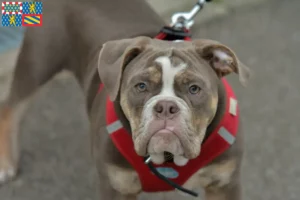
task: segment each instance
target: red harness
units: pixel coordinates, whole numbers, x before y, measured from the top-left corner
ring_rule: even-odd
[[[154,165],[157,170],[166,177],[181,186],[195,173],[200,169],[211,162],[214,159],[227,150],[234,142],[238,130],[239,116],[239,111],[235,95],[231,87],[224,78],[222,80],[226,94],[226,110],[222,119],[218,125],[202,145],[200,155],[196,158],[188,161],[188,163],[184,166],[177,166],[173,163],[166,163],[159,165]],[[113,102],[107,96],[106,105],[106,118],[107,130],[113,142],[116,147],[132,166],[135,169],[139,176],[143,191],[148,192],[157,192],[174,190],[174,188],[153,174],[144,162],[144,158],[137,155],[134,149],[133,141],[131,136],[124,128],[115,111]],[[161,33],[155,38],[163,39],[164,35]],[[103,86],[101,83],[99,90],[99,92],[102,90]],[[190,40],[189,37],[183,39],[186,40]]]

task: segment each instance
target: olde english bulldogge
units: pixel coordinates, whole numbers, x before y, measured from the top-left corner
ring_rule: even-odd
[[[100,198],[110,200],[133,200],[143,191],[168,191],[172,189],[163,181],[154,176],[143,162],[145,157],[150,156],[153,166],[173,166],[171,175],[165,174],[188,189],[204,187],[206,200],[241,200],[240,168],[242,157],[242,137],[241,128],[238,124],[238,111],[237,102],[230,87],[224,78],[226,74],[237,73],[242,84],[246,83],[249,76],[249,70],[238,59],[235,53],[228,47],[215,41],[199,39],[177,43],[152,39],[165,22],[142,0],[72,0],[53,0],[44,1],[43,26],[38,28],[28,28],[17,61],[10,93],[6,101],[2,103],[0,114],[0,184],[12,179],[17,173],[19,157],[18,144],[18,126],[24,106],[31,96],[57,73],[64,69],[70,70],[78,80],[86,97],[86,107],[90,117],[91,127],[91,143],[100,178]],[[220,141],[228,145],[225,151],[219,148]],[[211,157],[209,151],[214,152],[220,150],[219,156]],[[200,159],[202,154],[210,161],[206,163]],[[105,86],[99,90],[100,83]]]

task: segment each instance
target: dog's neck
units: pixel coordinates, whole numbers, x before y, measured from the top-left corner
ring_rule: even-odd
[[[221,80],[219,81],[218,82],[218,101],[217,110],[215,115],[208,127],[207,126],[206,134],[202,143],[207,139],[218,125],[222,119],[224,115],[226,108],[226,92],[223,84]]]
[[[130,124],[123,111],[120,105],[120,97],[118,97],[114,103],[114,108],[117,115],[123,126],[127,132],[131,134],[131,128]]]

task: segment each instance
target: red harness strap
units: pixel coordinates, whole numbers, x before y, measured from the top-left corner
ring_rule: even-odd
[[[189,30],[185,29],[183,31],[179,31],[185,36],[179,36],[175,34],[177,33],[171,33],[169,34],[165,31],[168,30],[172,30],[168,27],[164,27],[158,34],[159,35],[155,36],[156,39],[165,40],[169,40],[168,37],[171,36],[170,40],[182,39],[183,40],[187,41],[191,41],[191,37],[189,36],[190,32]]]
[[[159,172],[171,180],[179,185],[183,185],[191,176],[225,151],[233,144],[238,130],[239,116],[239,111],[235,95],[231,87],[223,77],[222,81],[226,92],[226,111],[220,123],[210,135],[209,137],[201,147],[201,154],[196,158],[191,160],[184,166],[177,166],[173,163],[166,163],[159,165],[154,165]],[[107,96],[106,107],[106,118],[107,130],[113,142],[116,147],[138,173],[142,186],[143,191],[148,192],[170,191],[175,189],[153,174],[144,162],[144,158],[137,155],[134,149],[133,141],[130,134],[124,128],[115,111],[113,102]],[[162,32],[155,37],[158,39],[164,39],[167,35]],[[101,83],[98,93],[102,90],[103,86]],[[184,40],[190,40],[190,37],[185,37]]]

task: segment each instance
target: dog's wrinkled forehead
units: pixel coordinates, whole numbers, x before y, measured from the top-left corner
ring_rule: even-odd
[[[210,68],[208,63],[203,60],[205,59],[197,58],[196,50],[193,50],[193,46],[189,43],[180,45],[177,43],[170,43],[167,46],[166,43],[159,42],[155,42],[153,45],[139,55],[133,60],[126,67],[123,73],[122,81],[125,86],[131,83],[137,83],[141,81],[145,81],[157,84],[160,83],[161,89],[164,93],[164,95],[174,95],[174,87],[175,83],[181,83],[191,81],[196,79],[209,84],[210,78],[211,76],[216,77],[214,71]]]
[[[146,37],[136,37],[138,38],[110,41],[105,43],[100,53],[98,66],[98,70],[100,77],[104,84],[112,100],[116,99],[119,93],[121,82],[130,80],[135,78],[149,76],[150,72],[153,79],[169,81],[174,81],[182,71],[185,71],[185,77],[201,76],[197,79],[205,80],[208,77],[220,78],[232,72],[238,73],[242,84],[246,83],[249,76],[249,70],[238,59],[233,51],[226,46],[211,40],[197,40],[190,42],[174,42],[157,40]],[[138,74],[138,77],[134,76]]]
[[[162,73],[161,79],[163,84],[162,89],[160,94],[166,96],[175,96],[174,85],[175,79],[176,77],[179,73],[184,71],[187,70],[188,66],[187,62],[184,62],[184,60],[180,59],[177,57],[172,57],[163,56],[156,58],[155,61],[157,63],[161,66],[161,75]]]

